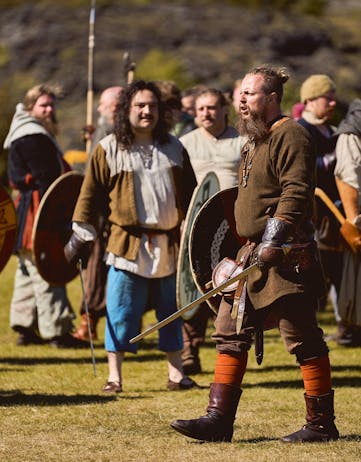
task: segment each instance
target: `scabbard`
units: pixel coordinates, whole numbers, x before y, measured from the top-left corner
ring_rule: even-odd
[[[231,315],[232,319],[237,319],[239,313],[241,300],[242,295],[243,295],[246,279],[245,279],[238,281],[238,285],[234,294],[233,302],[232,306]]]
[[[261,365],[263,360],[264,350],[264,335],[263,328],[257,328],[257,329],[255,333],[255,351],[256,361],[258,365]]]
[[[247,292],[246,287],[247,284],[245,279],[242,287],[242,291],[238,302],[238,311],[236,321],[236,331],[237,335],[239,334],[242,328],[246,302],[246,296]]]

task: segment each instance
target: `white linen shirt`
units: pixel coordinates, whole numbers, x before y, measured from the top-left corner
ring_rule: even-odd
[[[208,133],[202,127],[194,130],[182,136],[180,140],[189,154],[190,160],[199,185],[207,173],[212,171],[217,174],[220,184],[221,190],[233,187],[238,185],[239,177],[239,167],[241,159],[241,151],[246,141],[245,137],[240,136],[236,129],[229,126],[221,136],[217,138]]]
[[[358,190],[359,196],[358,202],[359,206],[359,210],[361,210],[361,139],[359,136],[352,134],[340,134],[337,141],[336,148],[336,164],[334,172],[334,175],[342,181],[347,184]]]
[[[156,143],[153,148],[151,168],[145,168],[142,158],[138,150],[133,146],[129,150],[129,154],[124,161],[129,163],[128,167],[134,171],[134,183],[137,213],[140,225],[145,228],[154,229],[170,230],[176,226],[178,221],[174,188],[171,172],[171,166],[167,156]],[[176,271],[178,252],[178,245],[169,246],[169,239],[167,234],[156,234],[151,237],[151,246],[147,234],[142,234],[139,252],[135,261],[131,261],[111,253],[106,254],[106,263],[120,269],[128,271],[147,278],[156,278],[169,276]],[[96,236],[96,231],[92,226],[83,223],[73,222],[73,229],[80,237],[86,240],[93,240]]]

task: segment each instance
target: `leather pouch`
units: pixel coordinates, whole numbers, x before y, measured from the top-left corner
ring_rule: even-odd
[[[290,246],[290,250],[286,253],[281,264],[279,266],[280,269],[284,271],[294,271],[298,273],[311,270],[319,261],[319,255],[316,242],[313,241],[309,243],[303,244],[295,244]]]

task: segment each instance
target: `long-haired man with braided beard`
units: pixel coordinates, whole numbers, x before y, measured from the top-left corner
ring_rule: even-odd
[[[239,128],[241,134],[250,137],[242,152],[238,193],[234,209],[238,235],[248,238],[248,242],[240,251],[238,257],[244,256],[249,245],[250,261],[258,262],[258,267],[251,272],[241,290],[240,303],[234,316],[231,302],[223,298],[216,318],[214,338],[217,352],[214,381],[211,385],[207,414],[197,419],[173,421],[171,426],[180,433],[196,439],[210,441],[231,441],[233,434],[233,425],[241,393],[241,386],[246,369],[248,354],[256,329],[262,329],[266,321],[269,325],[272,316],[272,325],[278,328],[288,352],[295,355],[300,367],[304,385],[307,414],[307,422],[301,429],[281,439],[286,442],[328,441],[339,437],[334,421],[333,394],[327,345],[323,339],[323,333],[317,324],[316,313],[323,280],[321,267],[313,234],[314,229],[311,221],[314,186],[315,159],[308,134],[298,123],[282,115],[280,106],[283,92],[283,85],[288,79],[287,71],[266,65],[250,70],[245,76],[240,87]],[[242,304],[245,309],[244,318],[239,322],[242,311]]]
[[[146,307],[155,308],[159,322],[177,310],[175,277],[180,229],[180,225],[185,215],[196,181],[187,153],[175,136],[169,135],[159,89],[151,82],[138,81],[125,88],[117,105],[114,132],[101,140],[93,151],[73,217],[73,234],[65,249],[65,254],[70,262],[81,257],[86,258],[88,242],[94,240],[96,235],[98,214],[103,214],[109,222],[109,234],[106,249],[109,268],[107,281],[105,346],[108,357],[109,375],[103,391],[109,393],[118,393],[122,391],[122,380],[121,367],[125,352],[137,353],[137,346],[129,343],[130,339],[139,333],[142,315]],[[159,334],[159,349],[166,353],[168,364],[168,390],[190,389],[196,384],[184,375],[181,359],[182,339],[181,320],[162,329]]]

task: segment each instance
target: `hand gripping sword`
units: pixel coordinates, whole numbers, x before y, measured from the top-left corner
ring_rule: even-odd
[[[235,276],[231,278],[228,278],[222,283],[205,294],[182,308],[158,323],[154,325],[130,340],[131,345],[132,344],[140,340],[146,336],[168,324],[178,318],[191,309],[196,306],[214,296],[227,287],[244,278],[255,269],[258,267],[258,263],[254,263]]]

